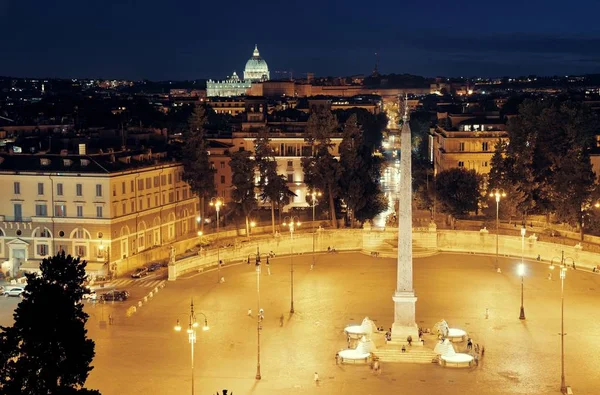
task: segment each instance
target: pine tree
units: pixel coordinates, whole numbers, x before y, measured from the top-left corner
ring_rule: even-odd
[[[232,154],[230,164],[232,172],[232,197],[237,213],[243,215],[245,219],[246,235],[249,235],[250,229],[250,225],[249,217],[253,210],[257,208],[257,200],[255,194],[255,184],[254,179],[256,166],[255,161],[251,159],[251,153],[247,151],[239,151]]]
[[[259,175],[259,180],[258,187],[260,191],[260,195],[263,201],[269,201],[271,206],[272,233],[275,235],[275,209],[280,193],[278,189],[279,183],[275,180],[278,178],[277,169],[277,163],[274,156],[274,152],[270,144],[269,131],[267,128],[263,128],[258,133],[257,137],[254,142],[255,150],[255,160]]]
[[[13,327],[0,327],[0,393],[7,394],[39,395],[71,394],[95,394],[100,395],[98,391],[82,388],[92,368],[90,365],[94,356],[94,342],[87,338],[86,322],[89,316],[83,311],[82,296],[86,291],[83,285],[86,277],[85,270],[86,262],[61,252],[55,256],[43,260],[40,265],[41,275],[34,273],[26,274],[27,282],[23,299],[15,310]]]
[[[215,171],[211,166],[208,153],[208,143],[205,134],[205,127],[207,120],[206,109],[201,105],[197,105],[194,110],[188,121],[188,129],[184,134],[183,156],[182,161],[184,169],[183,178],[190,186],[191,191],[200,198],[200,217],[202,218],[201,225],[203,230],[205,214],[205,201],[216,193],[215,190],[214,177]]]
[[[337,228],[337,219],[335,207],[335,202],[338,197],[339,191],[338,183],[341,172],[339,164],[330,151],[333,146],[331,139],[332,134],[337,133],[338,123],[336,117],[328,110],[320,109],[310,115],[305,131],[306,135],[305,141],[311,146],[312,156],[303,158],[302,163],[305,176],[305,182],[310,189],[317,189],[323,191],[329,209],[333,228]]]

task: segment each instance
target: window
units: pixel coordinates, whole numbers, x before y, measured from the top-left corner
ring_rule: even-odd
[[[139,204],[138,210],[141,210],[139,211],[143,210],[143,199],[139,199],[139,201],[138,206]]]
[[[155,207],[159,206],[160,205],[159,202],[159,195],[157,194],[155,194]]]
[[[174,194],[173,192],[169,192],[169,197],[168,195],[169,201],[169,203],[172,203],[174,199]]]
[[[75,232],[75,238],[78,239],[83,239],[85,238],[85,234],[82,229],[78,228]]]
[[[143,179],[139,179],[141,180],[138,180],[138,191],[143,191],[144,189],[144,183]]]
[[[122,183],[122,194],[125,194],[126,192],[126,185],[124,181]]]
[[[465,151],[465,144],[464,142],[460,142],[459,145],[459,151]]]
[[[176,192],[176,201],[179,201],[180,199],[180,192],[178,189]]]
[[[76,247],[75,245],[75,255],[81,257],[85,257],[86,255],[86,247],[81,245],[77,245]]]
[[[488,162],[487,161],[483,161],[482,163],[482,167],[488,167]]]
[[[46,244],[37,244],[36,253],[39,256],[47,256],[48,254],[48,245]]]
[[[488,151],[488,142],[483,142],[482,145],[482,151]]]
[[[458,167],[464,167],[464,162],[463,161],[459,161],[458,163]]]
[[[20,204],[14,204],[14,216],[15,221],[21,221],[22,219],[22,205]]]
[[[42,229],[44,230],[39,231],[39,236],[37,237],[47,238],[51,238],[49,230],[46,228]]]
[[[97,206],[96,209],[96,217],[98,218],[102,218],[103,216],[103,207],[101,206]]]
[[[151,198],[149,197],[147,197],[147,208],[151,208]]]
[[[57,204],[59,205],[55,205],[54,209],[56,218],[57,217],[65,217],[67,216],[66,211],[66,205],[62,204]]]
[[[166,201],[166,194],[164,191],[162,194],[162,205],[165,205]]]
[[[126,204],[124,201],[122,204],[122,215],[125,215],[126,213]]]
[[[100,184],[96,184],[96,196],[98,197],[102,197],[102,185]]]
[[[159,185],[159,176],[155,176],[153,180],[153,183],[154,187],[158,187]]]
[[[20,194],[20,182],[14,182],[14,194]]]
[[[82,190],[82,184],[76,184],[76,194],[77,196],[81,196],[83,195]]]
[[[226,176],[222,175],[220,177],[221,184],[224,184],[225,182],[225,177]]]
[[[293,161],[289,160],[287,162],[287,167],[289,168],[293,168]]]
[[[132,213],[135,212],[135,200],[132,200],[130,204],[131,208],[131,211]]]
[[[166,177],[165,175],[161,175],[161,185],[164,186],[166,185]]]
[[[287,174],[287,182],[290,183],[294,182],[294,175],[292,173],[288,173],[290,174]]]
[[[77,217],[83,217],[83,206],[79,205],[76,206]]]
[[[134,180],[130,180],[130,192],[132,192],[132,194],[135,190],[135,184]]]
[[[151,182],[151,178],[149,177],[147,177],[145,182],[146,184],[146,189],[150,189],[152,186]]]
[[[58,183],[57,186],[57,194],[58,196],[62,196],[63,194],[63,185],[62,183]]]
[[[172,174],[168,174],[168,183],[169,185],[172,184]]]
[[[188,198],[188,192],[187,188],[184,188],[183,191],[183,198],[184,200]]]
[[[214,170],[215,169],[215,165],[214,162],[210,162],[210,168]]]
[[[36,216],[46,217],[47,215],[47,205],[45,204],[36,204],[35,209]]]
[[[225,169],[225,162],[223,161],[220,162],[220,167],[221,169]]]
[[[44,184],[42,183],[38,183],[38,195],[44,195]]]
[[[114,198],[116,195],[116,185],[113,185],[112,192]]]

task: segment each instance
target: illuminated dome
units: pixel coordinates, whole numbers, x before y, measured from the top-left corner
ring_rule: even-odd
[[[256,45],[252,57],[247,61],[244,72],[244,80],[249,81],[265,81],[270,79],[270,75],[268,67],[266,61],[260,57],[260,54]]]

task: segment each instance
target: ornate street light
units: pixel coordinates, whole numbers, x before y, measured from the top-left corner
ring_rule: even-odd
[[[523,320],[527,317],[525,317],[524,306],[523,299],[524,301],[524,284],[525,266],[523,262],[518,265],[518,274],[521,278],[521,303],[519,319]]]
[[[294,313],[294,294],[293,289],[294,281],[293,250],[293,240],[294,229],[300,226],[301,222],[297,216],[291,216],[293,217],[286,216],[282,225],[284,226],[288,226],[290,230],[291,250],[290,258],[290,262],[291,270],[290,269],[291,277],[291,304],[290,313]]]
[[[501,199],[507,196],[503,188],[494,188],[490,194],[490,197],[495,197],[496,205],[496,264],[496,268],[498,268],[499,244],[499,203]]]
[[[566,336],[564,329],[564,281],[566,277],[567,266],[565,261],[568,259],[571,259],[574,265],[574,260],[569,257],[564,257],[564,251],[563,251],[560,259],[561,263],[560,269],[561,289],[561,331],[559,334],[561,337],[561,385],[560,389],[563,394],[567,393],[567,389],[565,377],[564,349],[564,336]],[[554,265],[553,263],[555,258],[558,259],[558,257],[554,257],[551,261],[550,269],[554,269]]]
[[[221,268],[220,252],[219,239],[220,214],[220,209],[224,204],[224,200],[220,197],[212,197],[209,204],[211,207],[215,207],[216,212],[217,224],[217,244],[216,242],[217,250],[217,255],[218,277],[217,282],[220,283],[221,281],[221,276],[220,272]]]
[[[316,262],[315,261],[315,229],[314,225],[315,221],[315,207],[318,202],[318,197],[322,196],[322,194],[319,190],[314,190],[314,191],[310,193],[310,195],[312,199],[312,239],[313,251],[312,258],[311,271],[314,267]]]
[[[190,305],[189,322],[187,331],[188,335],[188,338],[191,348],[191,394],[194,395],[194,345],[196,342],[196,329],[199,325],[196,319],[194,309],[193,298]],[[209,329],[206,314],[199,312],[204,318],[204,325],[202,328],[203,331],[208,331]],[[174,326],[175,331],[179,332],[183,329],[178,318],[175,328]]]

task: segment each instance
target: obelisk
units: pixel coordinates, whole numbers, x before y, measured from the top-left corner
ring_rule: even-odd
[[[413,285],[412,235],[412,183],[411,160],[411,132],[408,120],[408,107],[407,98],[405,98],[403,120],[401,131],[401,148],[398,217],[398,245],[397,268],[397,281],[396,288],[393,298],[395,310],[392,331],[392,338],[397,341],[403,341],[410,335],[414,340],[418,340],[418,329],[415,318],[415,306],[417,299],[414,292]]]

